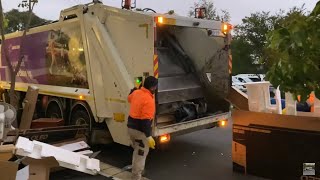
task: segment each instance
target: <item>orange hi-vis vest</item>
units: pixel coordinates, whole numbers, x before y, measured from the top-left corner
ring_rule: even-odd
[[[153,120],[155,115],[155,104],[154,95],[147,89],[143,87],[141,89],[137,90],[136,90],[131,94],[128,97],[128,101],[130,104],[130,110],[129,115],[130,117],[135,119],[144,120],[148,119],[149,120]]]
[[[311,112],[314,112],[314,106],[315,98],[315,94],[313,93],[311,93],[308,100],[307,101],[310,106],[311,110]],[[300,94],[298,97],[298,101],[300,101]]]

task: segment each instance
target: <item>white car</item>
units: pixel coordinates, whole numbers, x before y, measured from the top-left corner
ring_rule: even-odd
[[[245,83],[244,83],[240,81],[236,78],[233,76],[232,77],[232,86],[242,91],[243,92],[247,92],[247,87],[246,89]]]
[[[239,74],[233,77],[235,78],[241,82],[244,83],[256,82],[260,82],[263,81],[262,77],[260,75],[252,74]]]

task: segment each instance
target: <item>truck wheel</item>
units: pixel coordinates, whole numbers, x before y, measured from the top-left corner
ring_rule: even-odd
[[[72,111],[73,113],[71,115],[71,121],[70,121],[72,125],[86,125],[88,126],[87,133],[85,135],[89,144],[91,144],[91,120],[90,116],[86,110],[82,109],[78,109],[74,111]]]
[[[46,117],[49,118],[63,118],[63,111],[58,104],[59,103],[54,102],[56,101],[51,101],[53,102],[50,102],[46,110]]]
[[[86,111],[87,110],[80,109],[73,112],[73,114],[71,116],[71,123],[74,125],[89,125],[89,126],[91,125],[90,120],[91,122],[91,119],[89,115]]]

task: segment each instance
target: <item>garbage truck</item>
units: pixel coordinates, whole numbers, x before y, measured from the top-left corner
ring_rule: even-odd
[[[15,90],[21,101],[25,96],[28,86],[36,86],[40,89],[34,117],[63,118],[66,125],[77,125],[86,124],[91,130],[103,127],[113,141],[120,144],[129,145],[129,140],[126,123],[130,106],[127,101],[127,96],[132,88],[142,86],[144,79],[148,76],[155,76],[159,81],[158,89],[155,95],[156,112],[152,127],[152,135],[162,142],[166,142],[175,136],[200,130],[224,125],[230,116],[229,109],[230,105],[225,99],[229,91],[231,81],[230,70],[230,25],[219,21],[209,20],[204,18],[186,17],[173,14],[160,14],[151,9],[133,10],[129,8],[119,8],[111,7],[97,1],[82,5],[77,5],[61,11],[59,20],[29,29],[26,36],[22,39],[22,32],[16,32],[6,35],[6,47],[1,47],[3,52],[6,48],[12,64],[17,64],[20,50],[24,58],[16,78]],[[1,53],[0,80],[0,86],[6,93],[10,88],[10,72],[5,59],[4,53]],[[7,97],[5,92],[2,97],[5,102]],[[26,46],[20,46],[22,40]]]

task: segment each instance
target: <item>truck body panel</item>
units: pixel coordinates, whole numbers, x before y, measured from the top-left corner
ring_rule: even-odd
[[[228,54],[226,36],[221,31],[222,22],[151,13],[147,13],[124,10],[99,4],[80,5],[62,11],[58,22],[34,28],[29,31],[26,38],[29,45],[21,51],[26,57],[17,78],[16,91],[26,91],[28,85],[35,85],[39,87],[41,95],[45,95],[86,102],[96,122],[106,123],[112,137],[115,142],[129,146],[129,140],[126,123],[129,110],[127,96],[132,88],[136,85],[136,79],[143,79],[149,75],[153,75],[159,78],[159,87],[156,97],[157,112],[153,126],[153,136],[159,136],[170,133],[191,132],[197,130],[216,126],[218,121],[225,120],[230,116],[228,107],[219,105],[224,102],[224,98],[228,93],[230,85],[230,75],[228,71]],[[20,32],[7,35],[6,46],[10,48],[9,55],[13,61],[17,61],[19,53],[19,40],[21,36]],[[0,72],[1,84],[5,89],[9,89],[9,76],[3,53],[2,52]],[[179,111],[183,114],[191,117],[182,117],[178,120]],[[158,17],[164,18],[162,23],[157,22]]]

